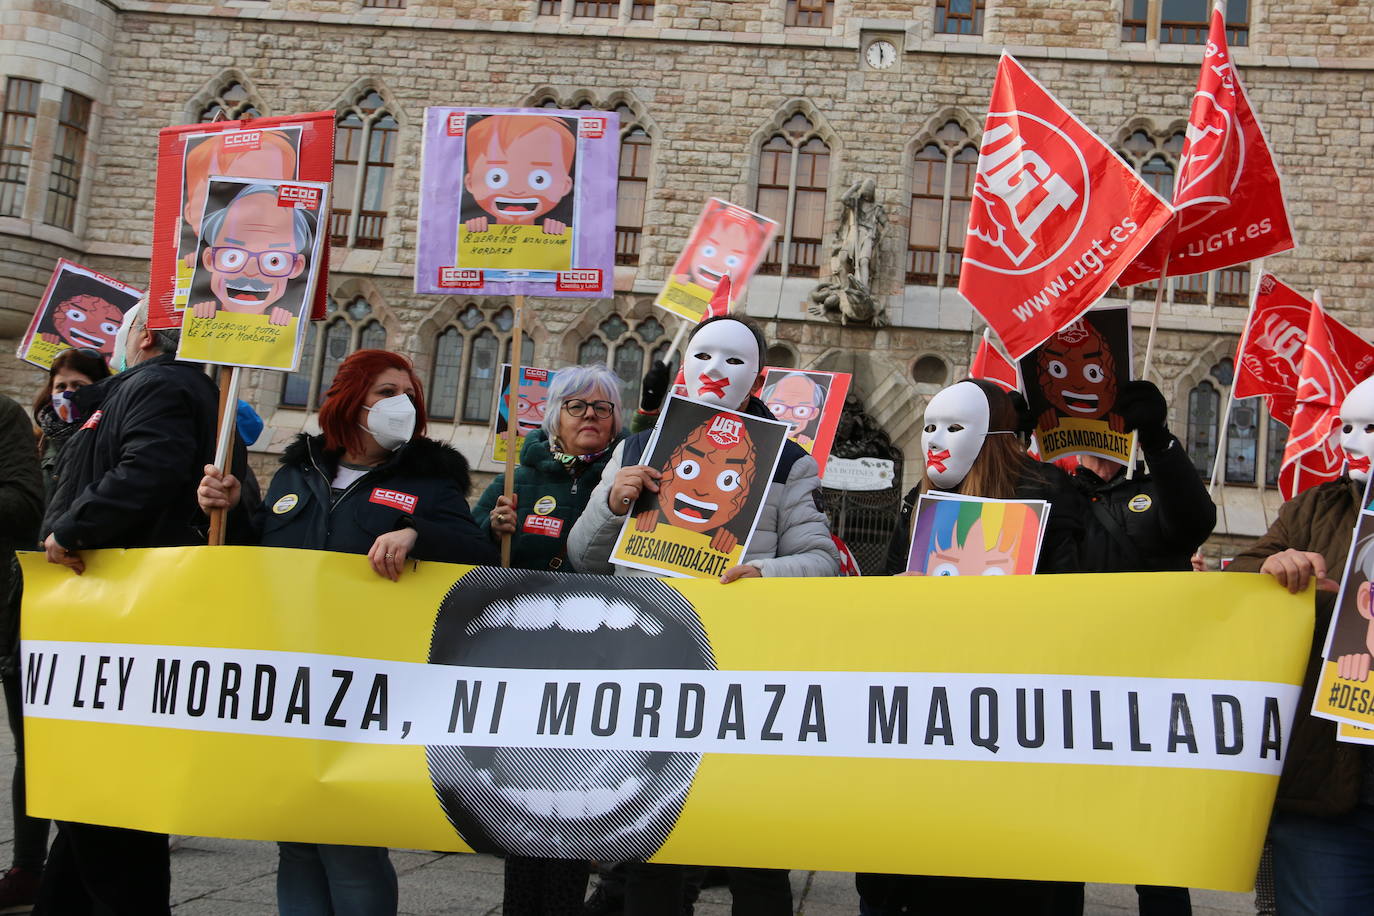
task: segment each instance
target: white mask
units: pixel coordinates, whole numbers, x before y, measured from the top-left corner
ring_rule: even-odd
[[[1362,482],[1367,481],[1370,470],[1370,460],[1374,455],[1374,378],[1364,380],[1353,388],[1342,403],[1340,410],[1341,431],[1340,444],[1349,462],[1349,473],[1352,479]]]
[[[693,335],[689,342],[683,371],[689,398],[737,410],[744,405],[761,370],[757,340],[747,326],[735,320],[721,320],[705,325]]]
[[[982,449],[989,430],[990,413],[987,395],[973,382],[959,382],[938,392],[929,402],[925,412],[921,443],[928,478],[936,487],[953,490],[965,478]]]
[[[410,441],[416,425],[416,413],[414,405],[407,395],[398,395],[382,399],[364,410],[368,411],[367,422],[364,427],[384,450],[391,451]]]

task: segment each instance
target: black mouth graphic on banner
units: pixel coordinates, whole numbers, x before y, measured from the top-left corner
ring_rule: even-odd
[[[474,746],[431,746],[426,749],[430,775],[444,811],[463,839],[477,851],[609,861],[649,858],[662,844],[676,821],[693,780],[700,754],[557,748],[498,748]],[[679,593],[653,578],[543,574],[479,567],[460,578],[438,608],[429,663],[493,668],[602,669],[715,669],[708,640],[692,605]]]

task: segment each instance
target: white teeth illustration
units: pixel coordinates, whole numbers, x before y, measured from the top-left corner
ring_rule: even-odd
[[[630,776],[614,789],[601,787],[589,789],[552,790],[499,787],[496,791],[509,803],[537,815],[547,817],[556,815],[566,819],[602,816],[636,796],[643,787],[643,781],[638,776]],[[487,785],[495,785],[490,770],[478,769],[477,773]]]
[[[636,613],[634,609],[623,603],[613,601],[606,605],[604,622],[607,627],[614,630],[623,630],[635,625],[636,621]]]
[[[599,817],[609,812],[618,804],[621,799],[618,793],[608,789],[595,789],[587,792],[583,802],[583,809],[587,817]]]
[[[513,601],[514,611],[513,627],[523,630],[539,630],[551,628],[557,620],[557,606],[553,601],[533,596],[520,596]]]
[[[573,595],[553,600],[524,595],[513,600],[495,600],[465,626],[464,632],[471,637],[481,631],[508,627],[520,630],[544,630],[556,627],[570,632],[591,633],[603,626],[611,630],[626,630],[636,626],[649,635],[656,636],[664,632],[662,623],[646,612],[639,611],[626,603],[588,595]]]
[[[584,817],[586,811],[587,793],[571,790],[564,790],[553,793],[553,807],[558,816],[564,818]]]
[[[592,632],[602,624],[607,609],[603,602],[590,596],[582,595],[567,596],[558,602],[557,625],[563,629],[575,632]]]

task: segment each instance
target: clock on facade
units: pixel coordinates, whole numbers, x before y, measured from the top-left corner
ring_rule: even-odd
[[[867,44],[864,54],[866,63],[873,69],[888,69],[896,62],[897,55],[896,48],[891,41],[880,39]]]

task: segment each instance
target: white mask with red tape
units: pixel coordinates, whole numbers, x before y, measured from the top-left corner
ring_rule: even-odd
[[[942,489],[953,489],[963,481],[980,453],[989,431],[990,411],[987,396],[977,385],[966,381],[957,383],[938,392],[928,403],[925,413],[921,442],[927,477],[933,485]]]
[[[690,338],[683,370],[689,398],[731,409],[742,408],[761,370],[757,339],[747,326],[735,320],[720,320],[704,325]]]

